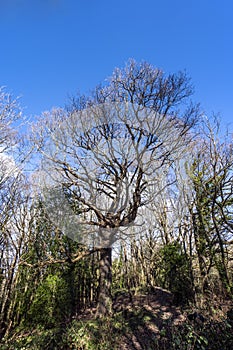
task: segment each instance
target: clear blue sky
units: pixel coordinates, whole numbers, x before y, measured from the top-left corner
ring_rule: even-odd
[[[195,100],[200,101],[207,113],[216,112],[221,114],[224,124],[233,121],[233,0],[108,0],[0,0],[0,85],[7,86],[7,90],[16,95],[22,95],[21,104],[26,107],[25,112],[28,115],[38,114],[55,106],[64,106],[69,95],[75,94],[76,91],[87,92],[110,75],[115,67],[121,67],[131,57],[139,61],[145,60],[169,73],[185,69],[191,77],[196,91]]]

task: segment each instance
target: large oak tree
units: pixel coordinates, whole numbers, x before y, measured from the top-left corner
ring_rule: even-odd
[[[181,156],[190,138],[189,131],[198,119],[199,113],[198,106],[192,104],[190,98],[192,91],[189,79],[183,72],[167,75],[162,71],[146,63],[138,64],[134,61],[129,61],[124,69],[116,69],[106,85],[96,89],[92,96],[75,98],[69,109],[60,109],[45,113],[34,129],[34,140],[42,156],[39,178],[47,208],[51,218],[65,234],[85,245],[87,249],[100,250],[100,266],[99,295],[97,311],[97,317],[111,313],[111,264],[112,246],[119,237],[126,238],[138,229],[142,230],[144,222],[141,209],[153,201],[158,191],[161,191],[163,182],[167,185],[171,167],[174,166],[174,161]]]

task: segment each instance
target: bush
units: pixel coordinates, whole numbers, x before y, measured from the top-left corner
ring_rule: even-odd
[[[28,318],[27,322],[32,325],[41,325],[47,327],[53,327],[55,326],[64,319],[69,310],[67,310],[67,305],[69,305],[68,296],[67,286],[63,278],[57,275],[48,275],[42,282],[37,289],[36,294],[28,314]]]
[[[160,262],[159,260],[158,277],[159,281],[163,288],[169,289],[174,295],[174,302],[177,304],[185,304],[189,301],[193,301],[193,292],[192,281],[190,277],[189,265],[189,261],[187,255],[183,253],[180,245],[177,241],[166,245],[160,249],[159,254]]]

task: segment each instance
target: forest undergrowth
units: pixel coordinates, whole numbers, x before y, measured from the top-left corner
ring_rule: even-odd
[[[133,295],[125,291],[117,292],[113,305],[113,313],[111,317],[95,319],[95,307],[88,308],[69,320],[64,320],[55,326],[19,327],[9,334],[0,344],[0,350],[106,350],[157,350],[169,349],[180,350],[229,350],[233,348],[233,317],[232,300],[228,299],[224,300],[218,298],[202,300],[202,307],[186,306],[178,306],[174,304],[174,296],[167,290],[158,287],[148,291],[140,291]]]

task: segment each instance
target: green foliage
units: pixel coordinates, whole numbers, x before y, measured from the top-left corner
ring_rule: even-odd
[[[62,343],[62,337],[61,330],[57,328],[46,330],[37,326],[33,331],[23,332],[25,331],[20,331],[16,332],[12,338],[4,342],[1,346],[1,350],[60,350],[64,349]]]
[[[170,342],[169,349],[174,350],[227,350],[232,349],[233,345],[233,334],[231,325],[229,325],[225,319],[221,322],[215,322],[211,321],[206,324],[194,324],[186,323],[181,325],[177,327],[172,326],[172,330],[169,334]]]
[[[69,348],[77,350],[112,350],[119,349],[119,337],[124,327],[124,323],[122,321],[119,317],[116,317],[111,319],[107,319],[84,321],[73,321],[68,330],[66,335]]]
[[[189,300],[192,300],[193,295],[193,291],[189,268],[190,266],[188,258],[186,254],[182,252],[181,245],[177,242],[173,242],[162,247],[159,251],[159,259],[157,275],[158,280],[163,287],[169,289],[174,295],[176,303],[185,303]]]
[[[171,334],[172,338],[171,339],[172,346],[171,349],[178,350],[184,349],[187,350],[195,349],[196,350],[206,350],[208,347],[208,340],[205,335],[199,334],[199,333],[195,328],[195,327],[189,324],[186,324],[179,328],[173,328],[173,332]]]
[[[125,275],[123,274],[124,268],[124,262],[122,256],[122,248],[120,252],[118,258],[113,260],[112,265],[112,273],[113,277],[112,286],[112,291],[113,293],[118,290],[122,290],[124,289],[126,284],[125,281]]]
[[[38,288],[35,295],[33,302],[29,311],[29,315],[28,320],[33,325],[40,324],[49,327],[55,326],[57,323],[62,321],[67,315],[67,306],[68,302],[67,298],[68,294],[67,285],[62,277],[58,275],[48,275],[41,283]]]

